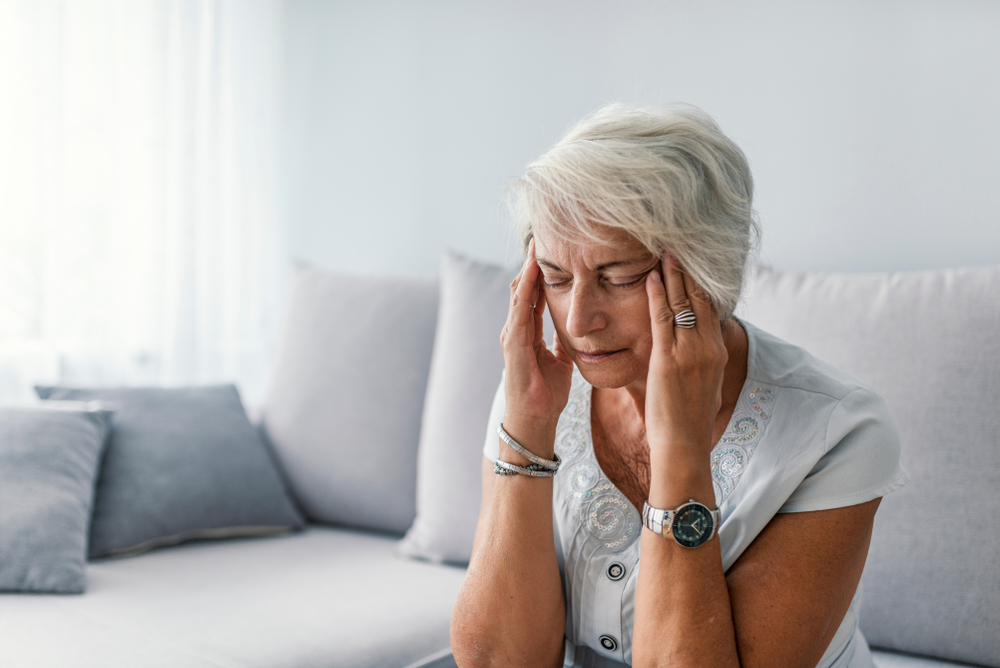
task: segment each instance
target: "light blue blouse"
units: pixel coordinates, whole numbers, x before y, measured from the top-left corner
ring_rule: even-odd
[[[909,478],[899,465],[900,440],[885,403],[872,388],[811,356],[807,352],[741,321],[748,336],[748,375],[728,427],[711,455],[716,501],[723,517],[719,531],[724,567],[727,571],[776,513],[820,510],[863,503],[901,488]],[[557,554],[567,608],[565,668],[630,666],[635,596],[639,564],[641,519],[638,511],[604,474],[595,457],[591,435],[591,387],[575,369],[570,396],[558,424],[555,449],[564,463],[554,479],[553,517]],[[874,668],[868,647],[858,628],[859,589],[817,668]],[[504,389],[501,381],[491,411],[483,454],[495,462],[500,447],[495,430],[504,413]]]

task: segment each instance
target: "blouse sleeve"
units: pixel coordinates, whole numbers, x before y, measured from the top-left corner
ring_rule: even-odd
[[[486,429],[485,441],[483,449],[484,456],[493,462],[496,462],[499,456],[499,438],[496,429],[498,425],[502,423],[505,407],[505,393],[504,376],[502,376],[499,386],[495,394],[489,418],[487,422]]]
[[[898,433],[887,406],[880,396],[869,388],[860,388],[848,394],[833,409],[826,428],[825,453],[782,506],[779,512],[797,512],[821,510],[860,504],[885,495],[903,486],[909,478],[900,465],[900,442]]]

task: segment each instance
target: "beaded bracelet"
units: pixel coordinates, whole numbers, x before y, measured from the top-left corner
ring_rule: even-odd
[[[557,471],[561,464],[561,460],[556,453],[554,461],[542,458],[532,453],[514,440],[504,429],[502,422],[497,428],[497,432],[500,438],[510,447],[516,452],[530,461],[534,466],[553,471]]]
[[[523,467],[501,460],[497,460],[494,464],[494,473],[501,475],[515,475],[519,474],[534,477],[553,477],[557,471],[534,464],[531,464],[527,467]]]

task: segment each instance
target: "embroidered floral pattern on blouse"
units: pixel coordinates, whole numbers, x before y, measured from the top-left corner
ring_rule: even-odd
[[[758,443],[765,432],[775,398],[776,390],[762,384],[753,384],[749,392],[744,391],[740,396],[729,426],[712,453],[711,464],[716,501],[719,506],[730,495],[742,476]]]
[[[611,490],[595,498],[590,504],[587,510],[588,530],[604,543],[605,547],[616,553],[630,546],[640,533],[640,518],[632,505],[610,482]]]
[[[583,526],[611,552],[621,552],[633,544],[639,536],[641,525],[639,514],[627,499],[601,471],[593,451],[590,420],[590,408],[591,388],[575,368],[569,398],[557,426],[555,450],[564,463],[556,477],[557,487],[577,514]]]
[[[577,513],[583,526],[609,550],[619,553],[634,544],[640,533],[641,520],[637,511],[626,498],[602,472],[594,455],[590,419],[591,388],[575,368],[569,398],[557,426],[555,450],[564,462],[556,476],[557,490]],[[729,426],[712,453],[711,465],[716,501],[719,507],[737,485],[766,429],[775,399],[776,390],[762,384],[749,384],[740,395]]]

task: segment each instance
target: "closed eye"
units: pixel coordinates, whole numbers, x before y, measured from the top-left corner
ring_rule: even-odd
[[[601,276],[599,280],[610,287],[626,289],[635,287],[643,283],[650,272],[654,270],[659,263],[657,263],[633,277],[613,277]],[[571,278],[554,279],[550,280],[542,272],[542,279],[545,287],[552,289],[562,288],[567,286],[572,282]]]
[[[545,286],[551,288],[555,288],[567,285],[571,282],[567,279],[561,280],[555,280],[551,281],[547,279],[543,276],[543,282]]]
[[[623,288],[632,287],[637,285],[645,279],[645,275],[634,278],[633,280],[627,280],[623,282],[617,281],[608,281],[609,284],[615,287],[619,287]]]
[[[626,288],[634,287],[644,282],[649,273],[655,269],[658,264],[658,262],[648,269],[642,272],[633,278],[626,277],[615,280],[604,279],[613,287]]]

